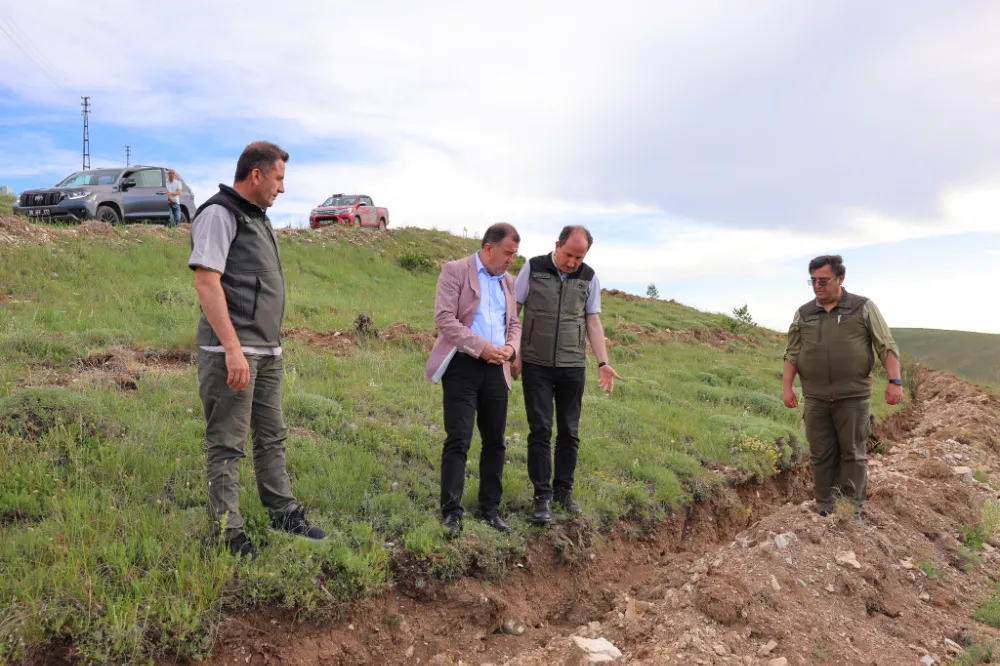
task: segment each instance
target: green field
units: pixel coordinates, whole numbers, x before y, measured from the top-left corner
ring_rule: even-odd
[[[203,423],[194,366],[143,362],[150,352],[192,352],[198,306],[187,261],[190,240],[181,232],[133,233],[117,231],[110,235],[57,236],[50,245],[0,246],[0,485],[0,663],[56,640],[70,640],[86,662],[105,663],[163,654],[204,655],[211,627],[225,612],[269,605],[292,608],[318,620],[344,612],[354,600],[382,589],[401,562],[441,581],[469,574],[499,578],[539,531],[526,522],[533,497],[526,470],[527,429],[519,381],[512,392],[503,512],[511,518],[515,533],[503,537],[469,519],[462,539],[448,543],[437,523],[439,459],[443,439],[440,387],[423,382],[426,350],[412,338],[368,341],[338,354],[297,341],[286,341],[284,405],[291,430],[287,458],[295,492],[331,537],[318,545],[269,531],[249,463],[243,465],[242,512],[263,556],[251,566],[240,566],[226,553],[207,545]],[[599,391],[592,357],[581,428],[578,496],[591,524],[601,531],[624,519],[645,530],[691,501],[727,491],[734,481],[765,478],[800,464],[802,450],[789,445],[800,432],[800,413],[785,409],[780,400],[781,344],[761,331],[714,345],[663,338],[662,331],[733,325],[732,320],[663,301],[605,298],[603,318],[612,346],[611,362],[625,379],[610,396]],[[472,253],[478,243],[439,232],[404,229],[387,233],[363,233],[360,245],[325,232],[281,233],[288,292],[286,326],[318,330],[349,329],[357,314],[367,311],[381,329],[406,321],[417,331],[431,332],[434,288],[440,261]],[[472,509],[477,491],[478,441],[474,441],[464,504]],[[94,360],[113,356],[132,360],[110,373]]]
[[[12,195],[0,195],[0,216],[12,215],[12,205],[16,202],[16,198]]]
[[[910,354],[932,367],[953,372],[964,379],[975,382],[995,386],[1000,384],[1000,335],[959,331],[928,329],[904,329],[893,329],[893,334],[903,353]]]

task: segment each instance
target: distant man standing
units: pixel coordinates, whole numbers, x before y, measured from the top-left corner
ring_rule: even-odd
[[[809,264],[810,280],[816,298],[797,309],[788,332],[783,374],[784,404],[791,409],[799,406],[793,383],[797,373],[800,377],[804,399],[804,421],[809,444],[816,502],[820,514],[824,516],[834,512],[837,494],[849,498],[854,504],[857,518],[866,497],[867,473],[866,443],[870,433],[871,374],[876,355],[885,367],[889,382],[885,394],[887,403],[894,406],[903,400],[899,352],[890,330],[875,304],[868,298],[848,293],[842,286],[847,272],[840,255],[827,255],[815,258]]]
[[[613,391],[614,379],[622,379],[610,365],[601,320],[600,284],[594,270],[583,261],[593,242],[593,237],[585,227],[571,225],[563,228],[552,253],[532,258],[519,272],[515,285],[518,314],[524,309],[523,338],[514,369],[515,377],[523,373],[525,409],[530,429],[528,441],[528,472],[534,487],[533,523],[546,524],[551,521],[552,500],[573,515],[582,511],[572,496],[579,446],[578,428],[585,385],[586,343],[588,338],[598,362],[599,387],[609,392]],[[554,399],[557,427],[554,477],[551,446]]]
[[[177,227],[180,223],[182,219],[179,197],[183,190],[181,182],[177,177],[174,169],[167,170],[168,181],[166,186],[167,198],[170,214],[168,225],[169,228]]]
[[[192,252],[188,264],[195,272],[195,284],[202,310],[197,332],[200,395],[206,416],[207,466],[209,513],[214,535],[221,536],[235,555],[255,559],[258,553],[245,533],[238,505],[240,493],[239,464],[243,456],[248,432],[252,427],[253,461],[261,501],[269,511],[273,528],[316,540],[326,537],[323,531],[307,522],[304,509],[293,496],[285,462],[285,442],[288,431],[282,415],[281,390],[283,369],[280,331],[285,305],[284,280],[277,239],[266,212],[284,188],[283,184],[288,153],[272,143],[256,142],[247,146],[239,157],[233,186],[220,185],[220,190],[199,207],[192,224]]]
[[[520,343],[521,326],[514,309],[514,280],[507,272],[518,250],[520,238],[512,224],[498,223],[488,228],[481,242],[481,250],[472,256],[444,264],[438,279],[434,318],[439,334],[426,365],[425,378],[432,382],[440,379],[443,386],[444,425],[446,433],[441,462],[441,500],[442,524],[453,538],[460,535],[464,510],[462,506],[467,456],[477,421],[482,441],[479,468],[480,481],[477,513],[482,520],[498,531],[507,533],[512,530],[498,512],[502,494],[502,475],[505,462],[505,432],[511,377],[510,363]]]

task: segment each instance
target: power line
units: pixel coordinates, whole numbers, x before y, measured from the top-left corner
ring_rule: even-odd
[[[53,72],[40,60],[29,52],[8,30],[4,25],[0,24],[0,32],[7,37],[7,39],[31,61],[53,85],[66,94],[68,91],[60,85],[53,75]]]
[[[7,25],[21,43],[27,46],[37,57],[37,61],[41,63],[51,74],[57,73],[57,69],[41,50],[40,51],[25,33],[20,28],[8,14],[7,16],[1,8],[0,11],[0,20]]]

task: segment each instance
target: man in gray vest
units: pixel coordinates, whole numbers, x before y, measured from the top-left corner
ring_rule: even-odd
[[[609,364],[601,317],[600,283],[593,269],[583,261],[594,240],[586,227],[571,225],[563,227],[553,253],[532,258],[520,271],[515,283],[515,295],[519,314],[524,310],[521,345],[511,371],[522,376],[526,413],[530,430],[528,440],[528,473],[534,487],[533,523],[548,524],[551,520],[553,500],[570,514],[579,515],[581,511],[572,495],[579,445],[578,428],[585,385],[586,343],[588,337],[598,362],[599,386],[610,393],[615,379],[622,379]],[[557,426],[554,460],[552,455],[553,399]]]
[[[816,297],[797,309],[789,330],[784,362],[783,382],[784,404],[791,409],[799,406],[793,383],[797,373],[800,377],[804,399],[804,421],[809,444],[817,510],[825,516],[835,511],[836,497],[840,495],[852,501],[856,517],[860,518],[861,505],[866,498],[867,470],[866,444],[870,433],[871,374],[876,356],[885,367],[888,378],[885,397],[888,404],[895,405],[903,400],[899,352],[890,330],[875,304],[868,298],[848,293],[842,286],[847,272],[840,255],[828,255],[815,258],[809,264],[809,280]]]
[[[238,160],[233,188],[222,184],[219,191],[200,206],[192,223],[192,252],[188,264],[195,272],[195,285],[202,311],[197,331],[200,394],[207,422],[206,430],[209,513],[214,536],[221,536],[235,556],[256,559],[258,554],[243,529],[243,519],[239,511],[239,465],[243,456],[248,432],[252,427],[253,461],[261,501],[269,511],[273,528],[315,540],[326,537],[322,530],[306,521],[304,509],[293,496],[285,462],[285,442],[288,430],[283,419],[281,403],[282,364],[280,330],[285,304],[283,273],[276,236],[265,211],[284,190],[283,183],[288,153],[272,143],[255,142],[246,147]]]

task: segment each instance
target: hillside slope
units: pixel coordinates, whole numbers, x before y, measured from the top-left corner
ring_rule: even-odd
[[[761,331],[730,333],[728,319],[668,302],[607,294],[603,314],[614,366],[625,378],[610,396],[598,391],[592,358],[585,398],[577,493],[587,515],[580,525],[561,515],[550,533],[528,525],[532,490],[526,474],[526,424],[520,382],[511,394],[503,510],[516,529],[504,537],[470,520],[462,539],[449,544],[437,524],[438,468],[442,439],[440,388],[423,382],[422,371],[433,335],[432,311],[437,268],[442,261],[471,253],[478,243],[434,231],[361,232],[350,228],[280,233],[287,283],[284,408],[291,429],[287,457],[295,492],[331,538],[316,545],[270,532],[249,464],[243,464],[242,507],[251,537],[262,546],[262,557],[251,567],[237,567],[231,556],[206,545],[204,431],[192,350],[198,307],[187,262],[189,230],[85,224],[73,228],[43,227],[8,218],[0,222],[0,400],[0,661],[56,646],[89,663],[116,663],[155,655],[202,656],[212,649],[212,630],[225,615],[253,609],[292,608],[298,618],[329,619],[395,584],[419,592],[470,575],[494,582],[516,567],[539,538],[566,552],[565,530],[584,541],[623,527],[639,537],[697,503],[719,498],[750,523],[738,488],[794,473],[804,461],[800,412],[785,409],[780,400],[781,344]],[[477,493],[478,436],[473,444],[464,503],[471,508]],[[374,319],[378,334],[360,337],[351,325],[362,312]]]
[[[953,372],[968,380],[993,384],[1000,384],[1000,335],[959,331],[928,329],[904,329],[894,329],[893,333],[902,351],[911,354],[920,359],[929,366]]]

